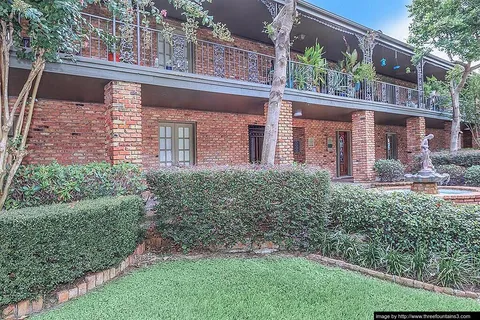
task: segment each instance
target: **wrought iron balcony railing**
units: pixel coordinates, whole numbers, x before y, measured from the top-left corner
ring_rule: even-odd
[[[79,55],[86,57],[112,61],[112,63],[131,63],[149,67],[243,81],[270,85],[273,77],[273,56],[207,41],[199,40],[195,43],[189,43],[184,36],[177,34],[173,35],[171,43],[164,40],[161,30],[144,27],[138,24],[128,25],[116,20],[84,13],[84,17],[88,23],[98,29],[103,30],[104,35],[119,35],[124,32],[126,25],[130,28],[130,39],[122,35],[120,43],[108,42],[108,37],[91,33],[86,41],[82,43]],[[361,100],[372,101],[413,108],[422,108],[439,111],[445,111],[440,98],[422,97],[417,89],[405,87],[380,81],[354,81],[352,75],[328,69],[318,69],[311,65],[290,61],[287,72],[287,87],[295,90],[309,91]]]

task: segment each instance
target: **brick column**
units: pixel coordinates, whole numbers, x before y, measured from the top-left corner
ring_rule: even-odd
[[[107,154],[112,164],[124,162],[138,164],[142,165],[142,120],[141,113],[142,109],[141,98],[141,84],[116,81],[112,81],[105,86],[106,124],[106,134],[107,132],[106,142]]]
[[[294,160],[293,151],[293,141],[292,110],[292,102],[288,101],[283,101],[280,112],[278,133],[278,137],[275,156],[275,164],[292,164]],[[264,106],[264,113],[266,118],[268,112],[268,102]]]
[[[452,122],[450,121],[445,121],[444,124],[444,144],[443,148],[444,148],[448,150],[450,149],[451,131],[452,126]]]
[[[407,131],[407,167],[411,167],[413,161],[417,155],[421,153],[421,145],[422,141],[426,135],[425,117],[412,117],[407,119],[406,123]]]
[[[375,134],[374,111],[357,111],[352,113],[352,158],[353,170],[352,172],[355,182],[370,182],[374,180],[375,176],[373,168],[375,161]]]

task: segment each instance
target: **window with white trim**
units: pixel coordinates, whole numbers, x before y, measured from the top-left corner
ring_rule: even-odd
[[[194,128],[193,124],[177,123],[161,123],[159,129],[159,161],[161,166],[171,166],[175,165],[184,166],[189,166],[194,164],[194,145]]]

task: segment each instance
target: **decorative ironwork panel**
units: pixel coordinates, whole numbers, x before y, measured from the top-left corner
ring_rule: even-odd
[[[188,57],[187,42],[186,38],[178,35],[172,35],[173,55],[172,60],[173,64],[172,69],[176,71],[184,72],[188,72]]]
[[[332,70],[328,70],[327,73],[328,73],[327,78],[327,86],[328,94],[333,95],[335,94],[334,79],[334,73]]]
[[[248,52],[248,81],[258,83],[259,81],[258,58],[258,54],[252,52]]]
[[[275,18],[278,12],[277,10],[277,6],[276,2],[269,0],[258,0],[261,2],[265,5],[270,14],[273,20]]]
[[[373,85],[372,81],[365,81],[365,100],[370,101],[374,100],[373,99]]]
[[[355,96],[355,89],[353,81],[353,76],[350,74],[347,75],[347,80],[348,96],[352,98]]]
[[[417,75],[418,95],[418,101],[420,109],[425,107],[424,102],[424,68],[425,62],[422,58],[418,63],[416,67],[417,71]]]
[[[412,91],[413,90],[409,89],[407,91],[407,105],[409,108],[412,104]]]
[[[359,46],[363,54],[363,62],[372,64],[373,62],[373,52],[374,48],[376,45],[376,41],[377,34],[374,32],[369,32],[365,35],[360,35],[356,34],[356,36],[359,41]]]
[[[224,78],[225,76],[225,47],[218,45],[214,44],[214,55],[213,59],[214,69],[214,76]]]
[[[387,84],[385,83],[381,83],[381,91],[382,89],[381,96],[382,102],[386,103],[387,101]]]
[[[395,103],[396,105],[400,105],[400,91],[398,86],[395,86]]]

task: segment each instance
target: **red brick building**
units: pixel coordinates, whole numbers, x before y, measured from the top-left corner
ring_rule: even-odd
[[[98,161],[137,163],[147,169],[168,165],[187,165],[242,164],[258,161],[261,150],[264,124],[272,71],[273,46],[263,31],[263,21],[270,21],[282,5],[280,0],[217,0],[208,8],[218,21],[225,22],[234,35],[234,43],[225,43],[213,38],[209,29],[200,29],[197,43],[188,43],[180,32],[174,36],[171,44],[165,41],[155,24],[147,29],[138,24],[134,28],[132,59],[128,63],[115,61],[125,55],[117,48],[109,48],[94,34],[83,44],[76,61],[47,65],[31,130],[27,163],[49,163],[54,160],[62,164],[83,163]],[[333,177],[353,176],[356,181],[367,181],[375,178],[372,167],[376,159],[395,158],[407,164],[418,151],[421,138],[427,133],[434,133],[433,149],[448,148],[450,113],[423,92],[423,80],[433,75],[441,79],[451,66],[448,62],[430,55],[414,67],[411,62],[413,48],[378,31],[372,38],[371,30],[300,0],[299,8],[301,23],[292,30],[295,40],[292,49],[284,101],[280,123],[277,163],[297,162],[318,165],[329,170]],[[296,62],[296,55],[317,41],[326,49],[325,57],[331,66],[341,59],[346,42],[360,53],[361,60],[374,64],[379,78],[375,81],[354,83],[351,75],[332,70],[325,71],[321,83],[314,83],[309,75],[309,66]],[[84,16],[89,23],[118,35],[122,23],[93,6]],[[14,60],[12,74],[13,91],[18,91],[29,67],[28,63]],[[158,0],[157,6],[168,10],[170,22],[179,27],[181,16],[164,0]]]

